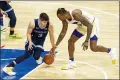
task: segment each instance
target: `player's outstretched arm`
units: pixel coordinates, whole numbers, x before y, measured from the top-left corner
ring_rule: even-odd
[[[59,35],[55,45],[54,46],[51,50],[51,52],[54,52],[57,47],[63,39],[65,37],[68,27],[68,23],[66,21],[62,21],[63,26],[62,29],[61,33]]]

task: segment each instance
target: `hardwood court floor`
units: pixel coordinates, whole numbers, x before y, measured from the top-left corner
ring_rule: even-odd
[[[117,55],[119,56],[119,32],[119,2],[117,1],[68,1],[70,2],[64,1],[55,1],[57,2],[51,1],[33,1],[35,2],[29,1],[12,1],[10,4],[12,5],[15,11],[17,18],[17,20],[16,31],[20,33],[24,38],[20,40],[12,40],[4,39],[3,38],[2,43],[5,43],[7,48],[17,48],[24,49],[24,45],[26,40],[26,33],[29,22],[35,18],[39,18],[38,17],[41,12],[46,12],[50,17],[51,22],[54,24],[55,37],[57,38],[61,30],[62,25],[58,18],[56,16],[56,12],[57,8],[62,7],[64,7],[70,10],[71,9],[81,8],[94,15],[99,18],[100,22],[100,28],[98,44],[103,45],[107,47],[112,47],[117,49]],[[77,64],[77,67],[78,68],[67,71],[63,71],[61,70],[61,66],[66,64],[68,61],[68,49],[67,51],[68,40],[73,30],[78,26],[75,25],[71,25],[70,23],[68,31],[64,39],[59,46],[57,50],[58,50],[60,54],[57,55],[55,60],[54,64],[50,66],[44,65],[38,67],[26,76],[22,78],[25,79],[38,79],[49,78],[62,79],[60,78],[69,79],[95,79],[102,79],[106,78],[111,79],[118,79],[119,77],[119,58],[118,56],[118,63],[115,65],[114,66],[111,62],[111,57],[106,53],[97,52],[97,53],[91,51],[90,48],[86,51],[83,51],[81,45],[85,39],[85,37],[81,38],[77,43],[76,41],[75,60]],[[48,50],[51,48],[49,37],[48,35],[44,46],[44,47],[47,51]],[[9,31],[6,33],[2,33],[2,35],[7,37]],[[8,19],[5,19],[5,25],[6,27],[8,23]]]

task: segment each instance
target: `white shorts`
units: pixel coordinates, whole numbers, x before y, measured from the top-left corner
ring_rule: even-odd
[[[97,37],[98,37],[99,29],[99,22],[98,18],[95,18],[94,22],[92,23],[93,25],[92,32],[90,38],[92,38],[95,34],[96,36]],[[85,35],[87,32],[87,27],[83,25],[78,25],[78,28],[77,26],[76,30],[83,35]]]

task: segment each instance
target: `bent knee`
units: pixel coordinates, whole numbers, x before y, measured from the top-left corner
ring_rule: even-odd
[[[68,41],[69,45],[71,43],[75,43],[73,40],[69,39]]]
[[[97,48],[95,47],[90,47],[90,48],[93,52],[97,52]]]

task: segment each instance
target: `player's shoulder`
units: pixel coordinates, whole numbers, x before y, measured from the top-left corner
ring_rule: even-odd
[[[53,23],[49,22],[49,27],[53,27],[54,26]]]
[[[35,23],[35,20],[30,20],[30,23],[33,24]]]
[[[72,11],[72,15],[75,15],[80,14],[78,15],[82,14],[82,10],[80,9],[75,9]]]
[[[29,24],[29,26],[34,27],[35,25],[35,20],[31,20]]]

